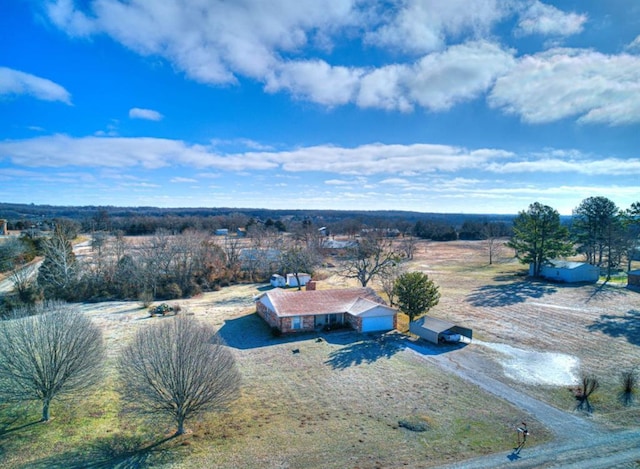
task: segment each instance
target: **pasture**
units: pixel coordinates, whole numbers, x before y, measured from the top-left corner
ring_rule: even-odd
[[[79,401],[55,403],[52,407],[53,420],[47,424],[36,423],[39,413],[33,406],[0,406],[0,466],[9,468],[130,467],[366,468],[430,467],[488,453],[509,450],[515,442],[514,426],[526,419],[532,432],[531,445],[551,440],[551,432],[522,411],[437,366],[429,357],[445,354],[477,364],[479,371],[570,412],[576,405],[568,385],[546,385],[525,380],[510,372],[514,356],[483,344],[504,344],[519,350],[551,352],[575,359],[576,369],[566,370],[577,378],[583,371],[597,375],[603,385],[594,398],[594,421],[610,427],[636,426],[640,417],[638,406],[624,407],[616,398],[619,371],[640,364],[640,294],[617,286],[601,285],[570,286],[528,281],[522,274],[526,270],[505,254],[501,261],[489,267],[481,242],[421,243],[410,269],[426,272],[440,287],[442,298],[430,314],[473,328],[476,342],[465,347],[447,346],[415,350],[411,339],[398,332],[380,336],[341,332],[275,338],[254,311],[253,298],[265,285],[240,285],[176,302],[184,312],[214,325],[233,351],[244,380],[241,394],[230,410],[188,422],[189,434],[170,439],[172,424],[131,415],[120,409],[112,371],[102,387]],[[171,317],[152,317],[135,302],[84,304],[82,309],[104,329],[111,361],[136,329]],[[318,288],[345,286],[345,281],[326,270]]]

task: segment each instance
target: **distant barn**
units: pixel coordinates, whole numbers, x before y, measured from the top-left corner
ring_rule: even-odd
[[[600,273],[599,267],[587,263],[557,260],[551,260],[544,264],[541,269],[540,276],[548,280],[566,283],[576,283],[583,282],[594,283],[598,281]],[[530,265],[529,274],[533,276],[533,265]]]

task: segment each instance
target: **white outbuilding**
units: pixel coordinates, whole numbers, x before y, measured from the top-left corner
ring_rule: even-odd
[[[297,273],[297,277],[295,273],[288,273],[286,276],[286,283],[289,287],[293,287],[304,286],[311,280],[311,275],[307,273]]]
[[[598,281],[600,273],[599,267],[587,263],[557,260],[551,260],[544,264],[541,269],[540,276],[551,281],[567,283],[576,283],[583,282],[594,283]],[[533,265],[530,265],[529,274],[533,275]]]

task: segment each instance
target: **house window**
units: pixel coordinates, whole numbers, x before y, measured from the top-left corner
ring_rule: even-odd
[[[299,316],[295,316],[291,318],[291,325],[292,329],[301,329],[302,325],[301,317]]]

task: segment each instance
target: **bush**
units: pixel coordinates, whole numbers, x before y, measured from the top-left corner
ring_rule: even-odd
[[[165,299],[177,299],[183,297],[183,292],[179,285],[175,282],[171,282],[166,285],[158,290],[158,297]]]
[[[143,308],[147,308],[152,304],[153,300],[153,296],[151,292],[149,291],[143,291],[139,296],[139,301],[140,301]]]

